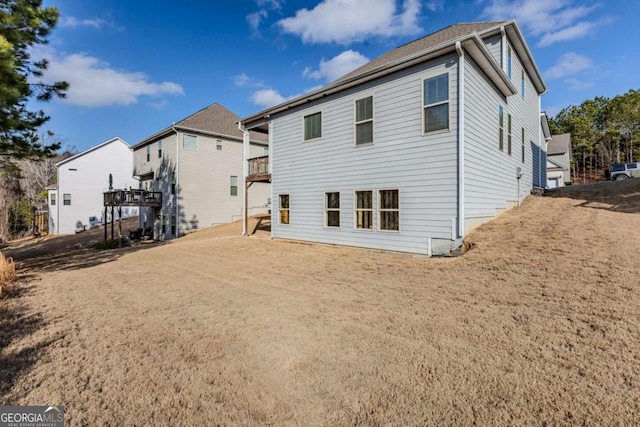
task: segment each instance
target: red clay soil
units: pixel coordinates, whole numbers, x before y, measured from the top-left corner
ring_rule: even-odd
[[[461,257],[431,259],[404,254],[269,239],[262,230],[249,238],[239,236],[239,223],[201,231],[164,245],[150,245],[107,251],[82,250],[88,262],[68,251],[68,264],[58,255],[50,264],[43,247],[56,239],[4,251],[19,261],[23,276],[8,299],[0,301],[0,405],[64,404],[68,425],[138,426],[167,425],[640,425],[640,179],[572,187],[554,192],[551,197],[529,197],[525,203],[469,234],[476,247]]]

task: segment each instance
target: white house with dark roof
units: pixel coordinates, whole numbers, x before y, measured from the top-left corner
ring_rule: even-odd
[[[546,165],[547,171],[547,187],[552,188],[565,186],[566,182],[571,181],[571,176],[570,172],[572,151],[571,148],[571,133],[564,133],[566,134],[553,135],[548,143],[547,152],[547,161]]]
[[[56,164],[57,172],[57,184],[48,188],[49,234],[70,234],[93,227],[104,223],[103,192],[109,190],[110,185],[114,188],[121,189],[128,188],[136,182],[133,178],[131,172],[132,153],[128,144],[117,136],[102,143],[62,161]],[[122,218],[138,215],[138,207],[128,207],[123,209]]]
[[[245,118],[241,121],[247,145],[250,140],[249,130],[268,132],[270,149],[269,170],[273,197],[272,237],[426,254],[440,254],[459,247],[469,230],[521,202],[537,187],[544,187],[543,172],[533,167],[534,160],[543,161],[546,148],[539,98],[547,89],[523,36],[515,21],[457,24],[392,50],[322,88]],[[255,177],[247,170],[247,180],[252,181]]]
[[[243,201],[244,185],[243,159],[249,156],[259,157],[268,154],[267,135],[255,132],[251,133],[246,156],[243,150],[243,135],[238,126],[240,117],[217,102],[154,134],[133,146],[133,174],[139,181],[138,187],[152,191],[162,191],[162,208],[141,207],[140,228],[152,227],[155,238],[165,240],[196,230],[230,222],[241,219],[245,208]],[[252,215],[268,212],[271,194],[269,183],[255,186],[246,204],[247,214]]]

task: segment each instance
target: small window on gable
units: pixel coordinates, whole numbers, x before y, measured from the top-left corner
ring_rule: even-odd
[[[325,194],[325,227],[340,227],[340,192],[330,192]]]
[[[449,129],[449,90],[448,73],[446,73],[435,77],[423,80],[423,107],[424,133]]]
[[[50,196],[50,204],[52,205],[56,205],[56,194],[54,193],[53,192]]]
[[[216,149],[218,150],[222,150],[222,140],[218,139],[216,142]]]
[[[305,141],[314,139],[322,137],[322,121],[321,112],[318,112],[304,117],[304,139]]]
[[[238,177],[236,176],[230,176],[230,195],[233,196],[237,196],[238,194]]]
[[[507,73],[510,80],[512,76],[512,51],[510,46],[508,46],[507,49]]]
[[[150,145],[147,145],[146,150],[146,160],[147,162],[150,161],[150,157],[151,147]]]
[[[500,151],[504,151],[504,114],[503,107],[499,105],[499,149]]]
[[[197,150],[197,136],[193,135],[184,134],[183,137],[183,148],[186,150]]]
[[[158,141],[158,158],[161,158],[162,156],[162,140]]]
[[[356,145],[367,144],[373,142],[373,96],[368,97],[355,101],[355,123]]]

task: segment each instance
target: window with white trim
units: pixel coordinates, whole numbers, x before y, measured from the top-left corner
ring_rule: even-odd
[[[373,143],[373,96],[369,96],[355,101],[355,144],[358,145]]]
[[[304,141],[320,138],[322,135],[322,116],[321,112],[316,112],[318,113],[311,114],[304,117]]]
[[[197,150],[197,136],[193,135],[183,134],[183,148],[186,150]]]
[[[288,194],[280,194],[279,197],[279,214],[280,224],[290,224],[289,207],[290,199]]]
[[[325,227],[340,227],[340,192],[326,192],[325,195]]]
[[[150,156],[151,146],[149,145],[147,145],[146,150],[146,161],[149,162],[150,160]]]
[[[449,129],[449,85],[448,73],[447,73],[423,80],[423,107],[424,133],[427,133],[436,131]]]
[[[233,196],[237,196],[238,194],[238,177],[236,176],[230,176],[230,195]]]
[[[395,189],[391,190],[379,190],[379,229],[387,231],[399,231],[399,190]]]
[[[508,114],[508,126],[507,147],[507,152],[510,156],[512,153],[512,118],[511,114]]]
[[[158,141],[158,158],[161,158],[162,156],[162,140]]]
[[[510,80],[512,76],[512,51],[510,46],[508,46],[507,49],[507,73]]]
[[[500,151],[504,151],[504,113],[503,108],[500,104],[499,109],[499,149]]]
[[[71,206],[71,194],[63,194],[63,205],[69,206],[70,204]]]
[[[56,205],[56,194],[54,193],[53,192],[50,196],[50,204],[52,205]]]
[[[216,149],[220,151],[223,147],[222,146],[222,140],[218,139],[217,141],[216,139]]]
[[[355,191],[355,224],[357,229],[373,229],[373,192],[369,190],[364,191]]]

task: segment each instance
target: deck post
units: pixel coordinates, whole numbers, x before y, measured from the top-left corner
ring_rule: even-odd
[[[108,207],[105,203],[104,210],[104,217],[103,221],[104,231],[104,242],[108,241],[107,240],[107,236],[108,220],[107,222],[108,214]]]
[[[111,240],[114,240],[114,210],[115,208],[112,204],[111,209]]]
[[[118,207],[119,219],[118,224],[119,222],[119,247],[122,247],[122,207],[120,204]]]

